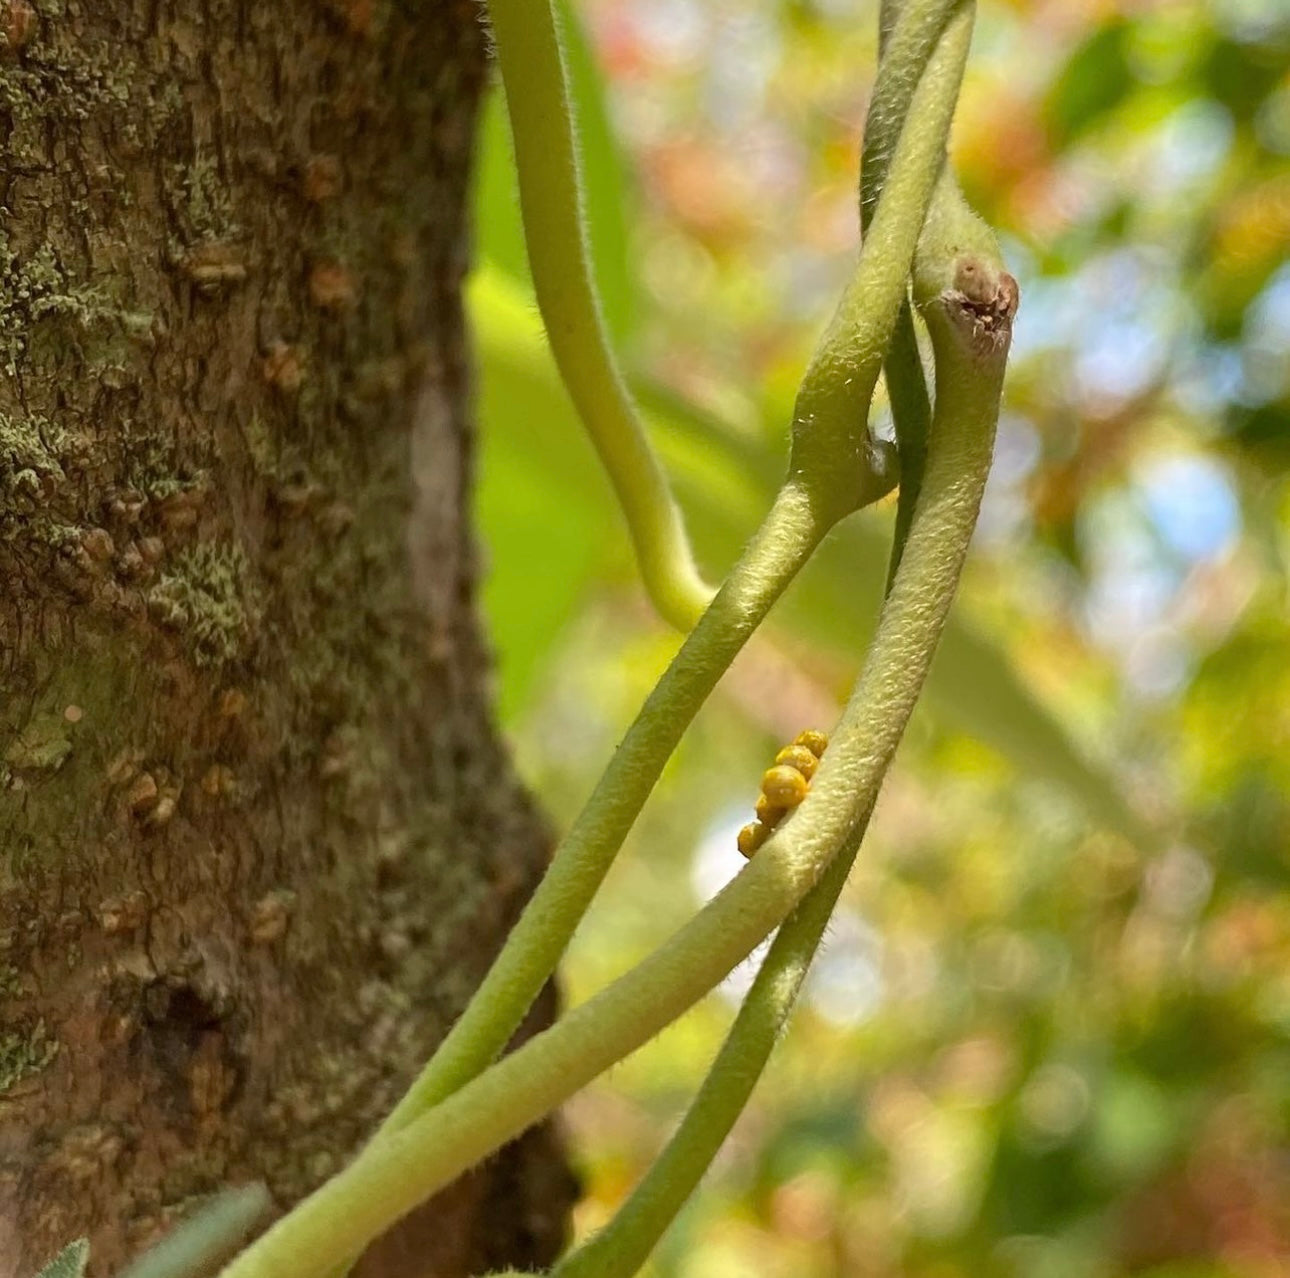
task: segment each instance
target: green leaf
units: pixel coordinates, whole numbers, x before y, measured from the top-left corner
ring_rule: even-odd
[[[475,506],[488,561],[481,598],[500,672],[499,709],[504,722],[514,719],[535,691],[556,638],[578,611],[592,581],[611,575],[616,564],[625,577],[635,572],[621,517],[597,460],[563,388],[545,341],[533,298],[499,271],[484,267],[473,276],[466,293],[481,375],[477,411],[482,430]]]
[[[1123,18],[1116,18],[1100,26],[1072,55],[1051,89],[1045,108],[1046,121],[1058,146],[1065,145],[1092,126],[1124,100],[1136,83],[1128,59],[1131,28]]]
[[[1270,94],[1276,90],[1284,75],[1285,51],[1270,40],[1267,45],[1239,43],[1233,39],[1219,38],[1210,48],[1201,71],[1208,92],[1230,110],[1238,121],[1247,122],[1253,120]]]
[[[88,1239],[80,1238],[69,1244],[40,1271],[36,1278],[83,1278],[90,1251]]]
[[[498,87],[486,97],[477,135],[474,175],[472,223],[476,253],[508,278],[527,284],[530,277],[521,216],[512,145],[503,94]]]
[[[273,1201],[263,1181],[219,1190],[172,1227],[168,1233],[119,1274],[119,1278],[190,1278],[211,1272],[214,1265],[228,1258],[273,1211]]]
[[[634,275],[630,268],[628,213],[633,200],[624,160],[613,129],[603,79],[592,50],[570,0],[555,0],[557,18],[563,31],[582,166],[584,212],[603,311],[612,338],[617,342],[625,340],[634,328],[641,304]]]

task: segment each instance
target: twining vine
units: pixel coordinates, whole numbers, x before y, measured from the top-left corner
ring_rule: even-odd
[[[515,140],[523,216],[537,296],[558,366],[619,494],[648,591],[662,615],[691,632],[632,724],[482,986],[406,1095],[354,1162],[298,1205],[223,1270],[223,1278],[303,1278],[344,1272],[347,1259],[427,1197],[524,1130],[686,1011],[771,933],[779,933],[714,1065],[671,1143],[608,1227],[556,1267],[557,1278],[624,1278],[635,1273],[705,1169],[739,1113],[788,1015],[860,844],[881,783],[921,690],[958,582],[988,473],[1017,292],[989,229],[968,209],[946,164],[946,143],[970,41],[974,7],[970,0],[883,0],[880,64],[865,134],[860,203],[864,237],[856,267],[805,373],[795,404],[788,473],[762,525],[714,597],[701,581],[663,471],[614,362],[597,304],[580,210],[578,161],[561,42],[549,0],[490,0],[489,13]],[[742,872],[674,936],[640,964],[507,1057],[497,1059],[556,965],[655,782],[695,713],[766,613],[832,527],[894,486],[897,459],[867,428],[871,399],[884,363],[897,433],[901,486],[888,592],[856,685],[792,819],[763,824]],[[911,289],[933,352],[934,402],[929,400],[910,303]],[[183,1254],[175,1251],[157,1278],[183,1274]]]

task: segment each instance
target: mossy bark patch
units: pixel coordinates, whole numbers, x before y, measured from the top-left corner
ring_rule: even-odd
[[[34,22],[0,56],[0,672],[0,1278],[26,1278],[73,1237],[92,1238],[91,1276],[115,1272],[196,1199],[237,1181],[263,1179],[283,1207],[348,1159],[464,1004],[546,858],[546,832],[513,778],[488,716],[486,659],[471,605],[474,559],[465,525],[469,440],[459,286],[465,263],[463,212],[474,113],[484,77],[483,37],[474,3],[352,5],[311,0],[261,7],[234,0],[29,0]],[[544,1263],[558,1242],[570,1190],[549,1132],[539,1130],[372,1254],[369,1278]]]

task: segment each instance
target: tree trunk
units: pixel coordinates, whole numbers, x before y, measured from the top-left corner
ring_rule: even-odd
[[[545,830],[515,781],[488,716],[488,663],[471,607],[475,565],[465,523],[470,449],[459,287],[465,262],[463,207],[485,45],[474,0],[0,0],[0,909],[0,1278],[25,1278],[71,1237],[91,1236],[93,1275],[113,1273],[201,1194],[261,1177],[284,1208],[339,1167],[379,1120],[466,1001],[546,859]],[[364,1261],[366,1276],[456,1275],[548,1261],[559,1242],[571,1189],[553,1134],[543,1128],[424,1209]]]

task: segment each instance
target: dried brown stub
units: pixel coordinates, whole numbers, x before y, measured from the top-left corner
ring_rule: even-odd
[[[792,744],[779,751],[774,764],[762,777],[761,790],[755,806],[757,820],[743,827],[737,837],[737,846],[742,855],[749,858],[764,844],[783,817],[805,799],[809,786],[828,741],[826,734],[817,730],[808,730],[801,733]]]

